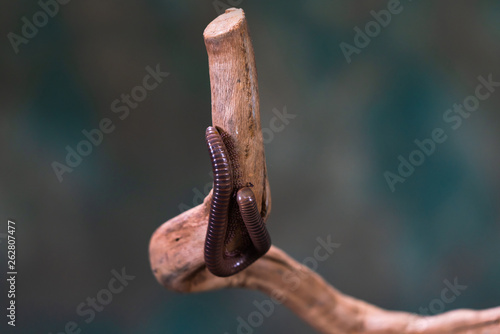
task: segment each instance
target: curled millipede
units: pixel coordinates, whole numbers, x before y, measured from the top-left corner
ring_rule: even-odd
[[[247,267],[267,252],[271,245],[271,240],[260,213],[259,213],[253,191],[248,187],[239,188],[236,192],[233,182],[233,172],[231,159],[221,136],[215,127],[208,127],[206,131],[206,140],[211,158],[214,177],[213,195],[210,209],[208,227],[205,241],[204,254],[205,262],[208,269],[213,275],[224,277],[234,275]]]

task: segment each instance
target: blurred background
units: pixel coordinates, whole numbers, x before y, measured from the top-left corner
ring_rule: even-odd
[[[74,322],[83,333],[237,333],[238,317],[245,319],[256,309],[253,302],[268,299],[261,293],[237,289],[185,295],[164,290],[152,276],[148,258],[149,237],[162,223],[201,202],[201,195],[209,191],[211,165],[204,141],[204,129],[211,124],[208,63],[202,35],[204,29],[223,9],[234,5],[245,10],[254,46],[259,85],[262,127],[268,129],[275,110],[295,115],[281,132],[274,132],[265,146],[273,206],[268,225],[274,243],[299,261],[312,256],[319,236],[341,244],[332,256],[318,265],[317,271],[340,291],[384,308],[418,313],[432,305],[429,314],[459,308],[486,308],[500,305],[500,173],[500,86],[454,129],[442,118],[449,109],[475,94],[479,75],[500,82],[500,1],[402,1],[387,26],[372,30],[368,45],[356,46],[356,27],[363,31],[375,14],[387,9],[390,1],[252,1],[248,0],[192,1],[72,1],[62,4],[46,0],[1,3],[0,100],[0,247],[5,255],[7,218],[16,220],[17,258],[17,333],[64,333],[68,323]],[[414,141],[428,139],[435,128],[442,128],[447,138],[413,173],[391,189],[383,173],[398,173],[399,155],[407,159],[417,147]],[[254,333],[315,333],[312,329],[286,308],[279,306]],[[114,127],[89,154],[58,175],[53,167],[66,165],[67,147],[74,148],[107,117]],[[77,313],[78,306],[97,296],[104,298],[114,271],[122,272],[135,277],[92,317]],[[126,94],[139,94],[148,67],[170,73],[136,103],[112,103]],[[467,288],[451,303],[441,302],[441,291],[456,279]],[[2,255],[1,309],[7,306],[5,277],[6,257]],[[357,48],[347,58],[340,44]],[[7,327],[4,314],[0,328]]]

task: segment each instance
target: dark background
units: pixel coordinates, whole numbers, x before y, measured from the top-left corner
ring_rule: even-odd
[[[386,9],[388,1],[220,1],[222,5],[234,3],[245,10],[254,46],[260,92],[262,127],[268,127],[275,107],[297,116],[265,146],[273,207],[268,224],[274,243],[299,261],[313,254],[317,237],[331,236],[341,247],[316,270],[329,282],[343,292],[382,307],[417,313],[441,295],[445,280],[457,280],[468,288],[444,309],[493,307],[500,305],[500,209],[500,133],[500,87],[456,131],[443,121],[445,111],[474,93],[480,75],[500,81],[500,1],[401,1],[403,10],[348,63],[339,46],[342,41],[353,45],[354,29],[374,20],[369,11]],[[208,63],[202,36],[205,26],[219,14],[212,1],[69,1],[16,53],[7,37],[10,32],[20,35],[24,16],[30,20],[41,8],[36,1],[3,1],[0,7],[0,139],[0,233],[5,237],[7,218],[17,221],[17,333],[62,333],[67,322],[75,321],[83,333],[237,333],[237,317],[246,318],[256,308],[251,302],[267,299],[262,293],[234,289],[187,295],[166,291],[153,279],[148,260],[148,239],[159,225],[180,213],[179,206],[200,203],[195,194],[211,182],[209,158],[204,141],[204,129],[211,124]],[[445,128],[448,138],[392,193],[384,177],[384,171],[396,172],[399,154],[407,157],[416,147],[413,140],[428,138],[434,128]],[[95,129],[103,118],[111,119],[116,128],[59,183],[51,165],[55,161],[64,163],[67,144],[73,148],[84,138],[81,131]],[[122,121],[110,108],[111,102],[141,83],[149,65],[171,74]],[[113,270],[122,270],[136,277],[88,324],[75,307],[108,286]],[[280,306],[254,333],[314,333],[310,328],[286,308]],[[1,284],[1,310],[7,305],[5,277]],[[6,239],[0,239],[1,254],[6,254]],[[6,272],[6,255],[1,256],[2,273]],[[8,326],[2,310],[0,329]]]

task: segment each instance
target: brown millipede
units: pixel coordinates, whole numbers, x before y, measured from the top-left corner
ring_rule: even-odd
[[[233,177],[232,162],[222,138],[218,131],[213,127],[208,127],[205,136],[211,159],[214,177],[213,195],[210,209],[208,227],[205,241],[204,254],[205,262],[208,269],[213,275],[224,277],[234,275],[247,267],[267,252],[271,245],[271,240],[262,218],[258,210],[253,192],[249,187],[244,187],[235,191],[233,183]]]

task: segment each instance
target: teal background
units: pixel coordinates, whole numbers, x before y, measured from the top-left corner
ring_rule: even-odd
[[[259,84],[262,126],[268,128],[275,108],[297,116],[265,146],[273,206],[268,225],[274,243],[299,261],[313,255],[317,236],[342,244],[316,271],[340,291],[384,308],[418,313],[440,295],[446,280],[468,286],[445,310],[464,308],[486,308],[500,305],[500,173],[500,87],[455,131],[442,118],[445,111],[474,93],[480,75],[500,81],[500,3],[496,1],[401,1],[402,11],[348,63],[339,46],[342,41],[353,45],[354,29],[374,20],[369,11],[386,9],[388,1],[219,1],[244,8],[254,45]],[[71,1],[15,53],[8,39],[9,32],[21,33],[23,15],[30,19],[41,8],[36,1],[1,2],[0,7],[0,157],[0,233],[5,233],[8,217],[17,223],[18,307],[16,333],[60,333],[68,321],[76,321],[83,333],[237,333],[237,317],[245,318],[256,309],[252,301],[268,299],[261,293],[236,289],[186,295],[164,290],[154,279],[148,261],[148,239],[159,225],[180,213],[179,206],[200,203],[195,194],[211,182],[209,158],[204,141],[204,130],[211,123],[208,63],[202,36],[205,26],[219,14],[212,1]],[[433,129],[442,127],[448,136],[413,174],[392,193],[384,177],[384,171],[396,172],[399,154],[406,157],[416,148],[413,140],[429,138]],[[102,118],[110,118],[117,127],[60,183],[50,165],[55,161],[64,162],[67,144],[74,148],[84,138],[81,131],[96,128]],[[123,121],[110,108],[111,102],[141,83],[147,66],[158,65],[171,74]],[[76,312],[76,306],[108,286],[112,271],[123,268],[136,278],[88,324]],[[310,327],[281,305],[254,333],[315,333]],[[2,286],[1,310],[6,304],[3,282]],[[6,268],[6,256],[1,256],[0,267]],[[7,243],[0,238],[3,255]],[[2,313],[0,331],[6,322]]]

